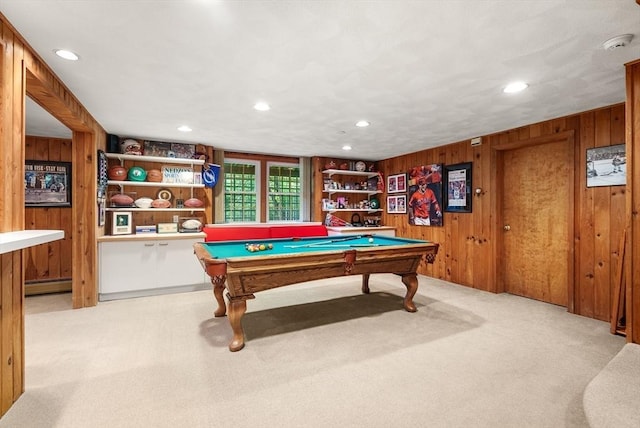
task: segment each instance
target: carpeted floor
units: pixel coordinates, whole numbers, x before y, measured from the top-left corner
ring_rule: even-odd
[[[98,307],[72,310],[69,295],[34,296],[26,299],[26,392],[0,421],[0,427],[437,427],[583,427],[587,425],[582,400],[585,387],[625,344],[624,338],[610,335],[608,323],[566,313],[564,308],[506,294],[496,295],[421,276],[416,302],[419,311],[411,314],[402,309],[403,284],[394,275],[371,275],[371,295],[360,295],[360,277],[343,277],[291,286],[257,294],[243,320],[248,343],[242,351],[233,354],[226,349],[232,334],[226,318],[213,318],[214,300],[210,290],[99,303]]]

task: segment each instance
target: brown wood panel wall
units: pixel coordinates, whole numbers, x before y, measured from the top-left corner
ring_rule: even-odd
[[[609,320],[612,301],[615,268],[618,262],[617,244],[624,228],[625,186],[586,188],[586,150],[590,148],[624,143],[624,103],[613,106],[521,127],[483,137],[483,145],[472,147],[469,140],[388,159],[378,163],[386,175],[407,172],[413,166],[434,163],[454,164],[473,161],[473,187],[482,189],[481,196],[473,196],[473,213],[444,213],[444,227],[410,226],[406,215],[383,213],[383,224],[396,227],[398,236],[431,240],[442,244],[435,265],[422,266],[420,273],[471,287],[500,293],[503,289],[496,276],[496,265],[499,261],[493,240],[496,213],[492,212],[496,197],[497,155],[491,152],[493,146],[573,131],[576,150],[574,169],[576,179],[574,191],[575,198],[574,217],[575,240],[574,257],[574,304],[567,305],[576,313],[601,320]]]
[[[63,230],[65,234],[65,239],[29,248],[23,251],[25,264],[25,283],[33,282],[71,280],[72,274],[72,240],[73,236],[72,217],[72,208],[65,207],[61,208],[55,207],[27,207],[25,211],[25,229],[52,229]],[[25,136],[25,160],[40,160],[72,162],[72,142],[68,139],[50,138],[31,136]],[[74,171],[72,166],[72,177]],[[72,192],[76,190],[72,188]]]
[[[73,186],[73,206],[71,210],[71,223],[74,229],[72,243],[72,302],[74,307],[94,306],[97,302],[97,236],[104,232],[97,226],[95,195],[96,191],[96,150],[106,146],[105,131],[9,23],[0,13],[0,160],[0,178],[3,184],[0,188],[0,232],[25,230],[24,183],[25,140],[24,132],[25,120],[25,97],[27,93],[40,105],[74,132],[72,140]],[[0,321],[0,415],[5,413],[11,405],[22,393],[24,386],[24,273],[25,264],[23,250],[0,255]]]
[[[626,305],[627,328],[626,332],[628,341],[635,343],[640,343],[640,167],[638,163],[640,159],[640,59],[626,65],[626,85],[627,89],[625,131],[627,162],[627,209],[625,213],[625,219],[628,230],[625,253]]]
[[[23,130],[22,116],[24,109],[21,93],[23,47],[14,43],[13,31],[0,23],[0,111],[0,182],[0,232],[6,232],[22,230],[24,222],[24,198],[22,182],[24,151],[22,142]],[[0,415],[5,413],[24,390],[24,333],[22,252],[16,251],[0,255]]]

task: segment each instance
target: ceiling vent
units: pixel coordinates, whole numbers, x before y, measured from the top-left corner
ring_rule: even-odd
[[[480,137],[476,137],[471,139],[471,146],[478,146],[482,144],[482,138]]]
[[[602,45],[605,50],[613,50],[624,47],[630,43],[633,38],[633,34],[626,34],[624,35],[616,36],[604,42]]]

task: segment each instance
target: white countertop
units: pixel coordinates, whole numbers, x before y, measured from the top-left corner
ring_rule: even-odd
[[[57,240],[64,239],[64,231],[60,230],[25,230],[23,231],[17,231],[0,233],[0,254],[6,253]]]

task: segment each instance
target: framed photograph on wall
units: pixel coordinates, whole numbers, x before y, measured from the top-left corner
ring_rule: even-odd
[[[112,235],[117,235],[132,234],[132,212],[116,211],[112,211],[112,222],[111,226],[112,230]]]
[[[395,195],[393,196],[387,196],[387,213],[392,214],[406,214],[406,195]]]
[[[387,193],[405,193],[407,190],[406,178],[406,174],[398,174],[394,175],[389,175],[387,178]]]
[[[586,158],[586,171],[587,187],[626,185],[626,159],[625,144],[619,144],[610,146],[587,149]]]
[[[24,179],[25,187],[25,207],[71,207],[71,162],[25,160],[25,175]]]
[[[446,196],[445,212],[451,212],[472,213],[472,162],[456,164],[444,166],[444,172]]]
[[[408,189],[406,207],[407,205],[408,221],[410,225],[425,226],[443,226],[442,173],[442,164],[428,164],[415,166],[409,170],[407,181]]]

